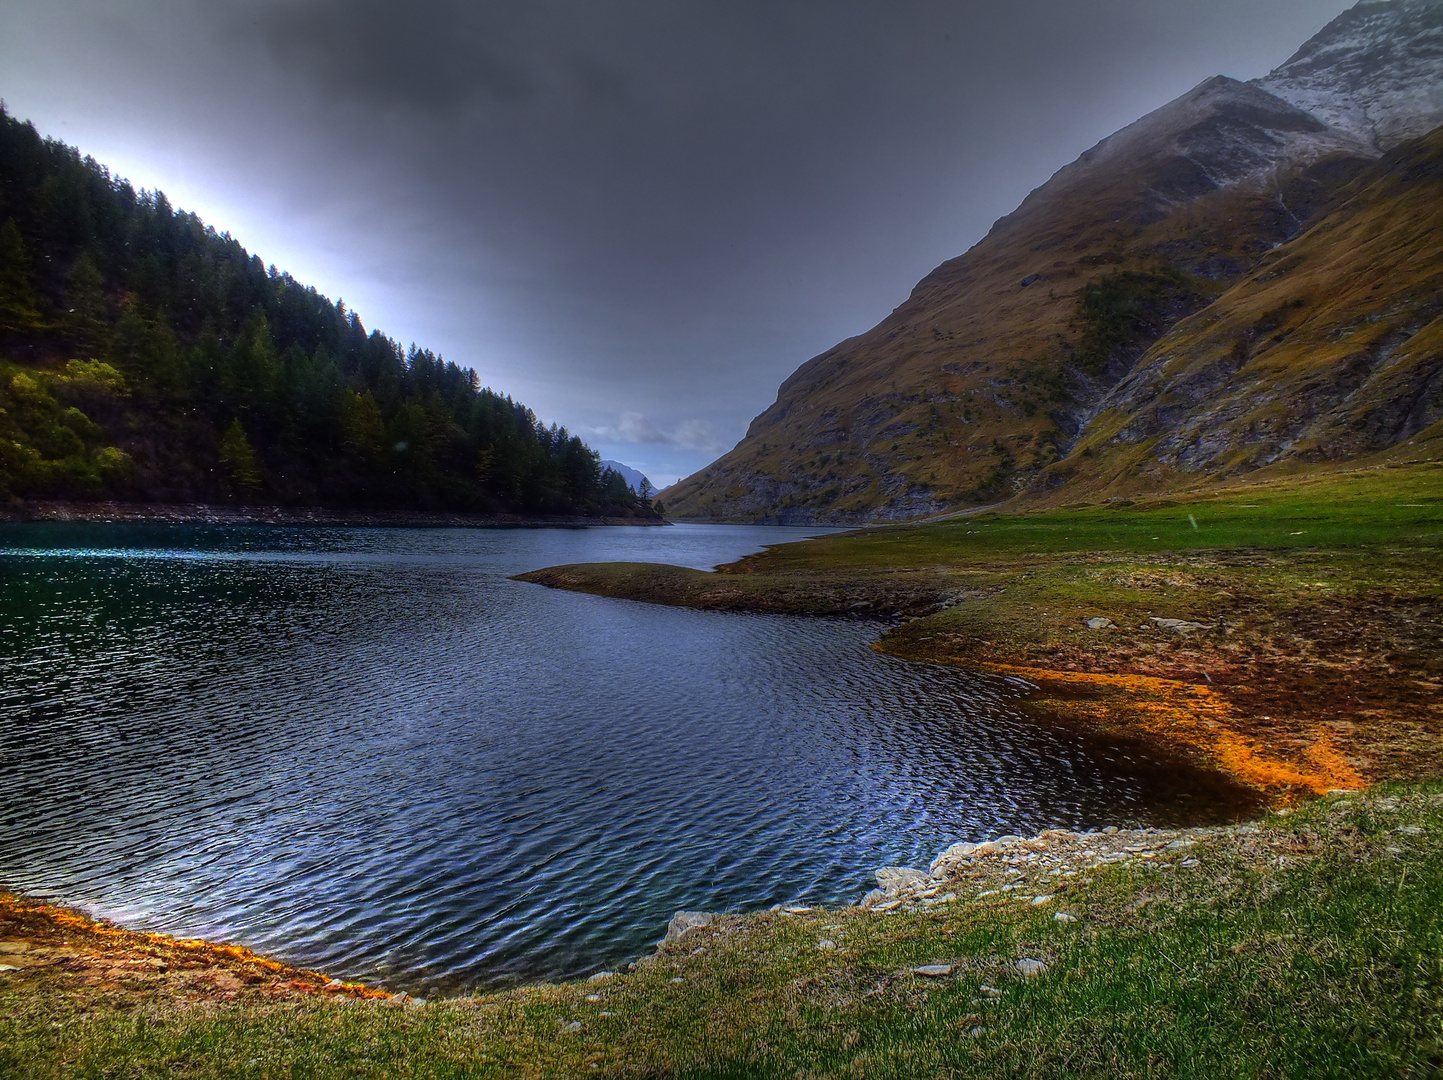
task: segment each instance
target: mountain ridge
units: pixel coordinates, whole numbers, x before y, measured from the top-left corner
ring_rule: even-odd
[[[1267,78],[1298,81],[1307,57],[1327,56],[1326,71],[1398,73],[1399,65],[1349,64],[1333,44],[1370,27],[1376,54],[1407,54],[1411,79],[1434,77],[1433,54],[1380,40],[1423,22],[1443,33],[1443,3],[1394,0],[1342,15],[1264,80],[1212,78],[1095,145],[1032,192],[969,251],[936,267],[883,322],[800,365],[732,451],[661,494],[676,516],[793,523],[852,523],[903,519],[1068,486],[1068,474],[1056,465],[1082,447],[1113,389],[1174,325],[1217,302],[1267,256],[1331,212],[1339,193],[1384,155],[1377,132],[1337,127],[1263,87]],[[1425,119],[1432,107],[1427,93],[1412,97]]]

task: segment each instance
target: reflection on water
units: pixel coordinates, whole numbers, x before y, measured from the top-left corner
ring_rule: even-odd
[[[1163,801],[1169,765],[1027,723],[1015,705],[1020,690],[1005,680],[889,659],[872,652],[876,624],[693,612],[562,593],[508,580],[508,574],[562,562],[643,558],[706,567],[807,531],[726,527],[505,531],[106,526],[4,526],[0,542],[0,881],[144,928],[236,941],[307,966],[416,991],[585,974],[644,952],[675,909],[750,910],[786,901],[853,902],[876,865],[922,862],[956,839],[1177,815],[1184,803]]]

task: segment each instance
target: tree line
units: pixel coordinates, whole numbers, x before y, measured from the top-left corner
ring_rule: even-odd
[[[238,241],[171,205],[161,192],[138,190],[89,157],[11,117],[0,103],[0,498],[121,499],[188,502],[222,500],[340,507],[641,516],[658,512],[564,427],[544,425],[522,404],[481,385],[475,372],[365,327],[357,314],[247,252]]]

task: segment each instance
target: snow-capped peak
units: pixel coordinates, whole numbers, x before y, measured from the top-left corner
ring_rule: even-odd
[[[1443,0],[1364,0],[1329,23],[1285,63],[1255,85],[1383,151],[1407,139],[1422,135],[1443,123]]]

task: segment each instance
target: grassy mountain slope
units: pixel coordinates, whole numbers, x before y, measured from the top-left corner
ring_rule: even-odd
[[[1218,77],[1105,141],[1039,188],[968,253],[937,268],[882,324],[802,365],[731,453],[663,494],[678,516],[805,521],[903,517],[1008,497],[1068,451],[1093,407],[1165,329],[1219,297],[1369,160],[1372,150],[1255,87]]]
[[[685,517],[837,524],[909,518],[1018,496],[1069,500],[1176,483],[1195,483],[1281,462],[1292,468],[1389,449],[1435,421],[1437,218],[1432,142],[1389,156],[1363,181],[1357,175],[1408,139],[1424,138],[1443,118],[1443,9],[1437,0],[1365,0],[1335,20],[1267,78],[1247,84],[1217,77],[1105,140],[1038,189],[970,251],[938,268],[882,323],[801,366],[732,452],[662,494],[674,514]]]
[[[656,517],[616,474],[602,469],[596,454],[562,428],[543,426],[526,406],[479,386],[476,373],[365,328],[356,314],[274,269],[192,215],[174,210],[160,192],[139,192],[69,146],[50,140],[0,110],[0,504],[28,500],[249,503],[376,509]]]
[[[1443,129],[1397,149],[1346,188],[1336,205],[1304,234],[1264,256],[1254,271],[1205,310],[1176,324],[1105,399],[1072,455],[1045,471],[1048,485],[1066,483],[1067,498],[1127,493],[1226,477],[1265,466],[1293,470],[1388,449],[1436,430],[1443,413],[1443,139]]]

